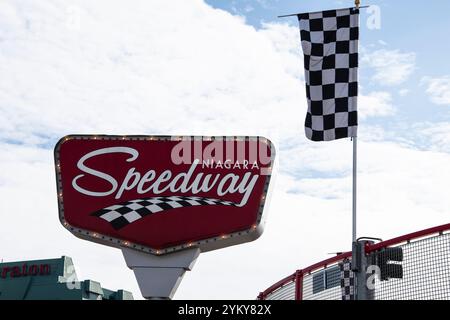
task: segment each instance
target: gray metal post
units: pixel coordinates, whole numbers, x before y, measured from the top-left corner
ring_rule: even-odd
[[[128,267],[133,270],[143,297],[147,299],[167,300],[172,299],[186,271],[190,271],[193,267],[200,253],[200,249],[196,248],[186,250],[162,256],[157,256],[122,247],[122,252]]]
[[[352,243],[356,242],[357,236],[357,137],[353,137],[353,178],[352,199]]]
[[[374,242],[364,240],[362,241],[358,241],[353,243],[352,254],[352,270],[354,271],[356,280],[356,300],[373,300],[373,296],[374,292],[368,288],[367,283],[368,278],[367,269],[369,265],[367,257],[365,253],[365,247],[367,243],[371,244]]]

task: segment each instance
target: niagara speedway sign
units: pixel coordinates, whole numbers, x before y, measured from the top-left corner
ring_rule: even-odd
[[[251,241],[257,239],[262,234],[264,209],[276,151],[271,142],[263,137],[187,137],[155,136],[81,136],[73,135],[62,138],[55,147],[55,159],[60,220],[64,227],[80,238],[116,247],[127,247],[158,255],[194,247],[200,248],[203,252]]]

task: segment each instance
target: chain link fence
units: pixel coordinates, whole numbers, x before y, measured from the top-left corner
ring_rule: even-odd
[[[375,277],[375,300],[446,300],[450,299],[450,235],[448,233],[408,243],[398,246],[403,251],[403,258],[401,262],[396,262],[397,265],[401,265],[402,270],[402,274],[400,278],[392,278],[382,281],[379,277]]]
[[[450,224],[414,233],[366,247],[368,265],[377,266],[378,273],[371,278],[374,289],[371,296],[376,300],[450,300]],[[293,300],[297,297],[303,300],[343,300],[344,287],[343,274],[339,266],[345,260],[351,260],[351,252],[347,252],[314,265],[310,267],[296,272],[260,294],[257,298],[267,300]]]

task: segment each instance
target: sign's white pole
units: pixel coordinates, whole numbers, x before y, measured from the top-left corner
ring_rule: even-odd
[[[353,183],[352,208],[352,243],[356,242],[357,238],[357,137],[353,137]]]

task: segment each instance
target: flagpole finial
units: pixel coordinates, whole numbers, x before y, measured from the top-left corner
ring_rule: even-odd
[[[361,4],[360,0],[355,0],[355,5],[358,10],[360,7],[360,2]]]

